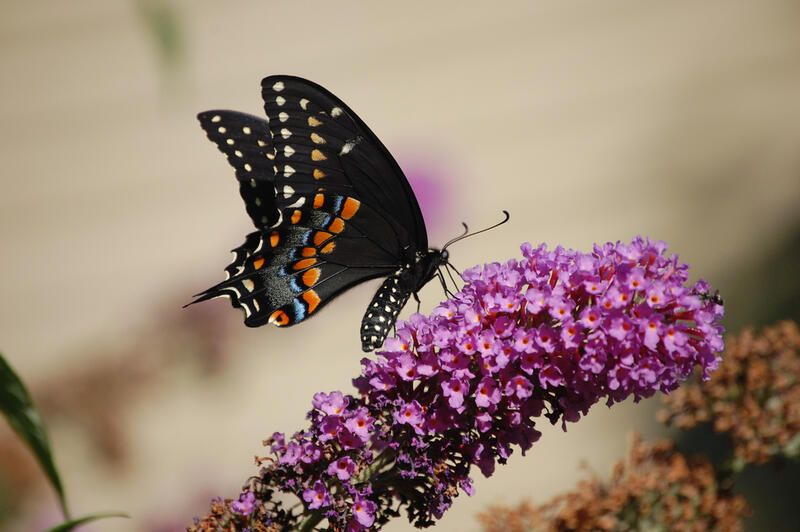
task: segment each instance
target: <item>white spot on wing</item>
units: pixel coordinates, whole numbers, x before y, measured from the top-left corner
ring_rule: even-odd
[[[281,225],[283,221],[283,214],[279,209],[278,214],[278,220],[270,227],[273,228],[277,227]],[[262,242],[263,244],[263,239],[259,244],[259,250],[261,247]],[[257,249],[254,253],[258,252],[258,250]]]
[[[337,107],[334,107],[331,111],[331,116],[336,117],[340,116],[342,113],[343,112],[341,108]]]
[[[284,148],[284,155],[287,157],[291,157],[295,152],[295,151],[290,145],[286,145]]]
[[[302,98],[300,101],[300,105],[303,110],[307,110],[307,108],[309,101],[308,99]]]
[[[280,121],[281,122],[285,122],[288,120],[289,116],[286,112],[281,112],[278,117]]]
[[[295,170],[292,166],[288,165],[284,165],[284,177],[288,178],[289,177],[295,172]]]
[[[284,139],[288,139],[292,134],[292,133],[289,129],[285,128],[282,128],[281,131],[281,135]]]
[[[281,81],[279,81],[274,84],[273,83],[272,89],[277,92],[284,90],[285,86],[283,82]]]
[[[250,279],[245,279],[241,282],[244,287],[248,292],[252,292],[255,286],[253,281]]]
[[[303,206],[305,202],[305,197],[301,197],[297,200],[292,204],[287,207],[294,208],[298,208]]]
[[[221,121],[221,117],[220,115],[216,115],[211,118],[211,122],[213,123],[217,123]]]
[[[275,101],[278,106],[282,106],[285,104],[286,100],[281,96],[277,96],[275,99]]]

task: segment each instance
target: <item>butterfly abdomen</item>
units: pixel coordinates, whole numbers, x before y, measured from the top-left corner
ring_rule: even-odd
[[[396,321],[399,314],[411,295],[411,289],[404,283],[400,273],[396,273],[385,280],[371,301],[362,320],[361,331],[362,349],[366,352],[379,348],[383,343]]]

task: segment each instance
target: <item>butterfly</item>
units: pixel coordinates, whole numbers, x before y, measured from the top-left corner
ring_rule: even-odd
[[[366,309],[359,331],[364,352],[379,348],[394,325],[398,315],[412,295],[418,302],[417,292],[437,275],[447,288],[440,266],[448,265],[448,250],[429,248],[425,222],[411,186],[394,158],[372,131],[344,102],[316,83],[298,77],[279,75],[263,78],[261,85],[267,119],[229,110],[210,110],[197,115],[202,128],[234,168],[245,207],[257,230],[247,235],[243,244],[233,250],[234,259],[225,269],[227,279],[195,296],[194,303],[218,297],[228,297],[234,307],[244,310],[246,326],[255,327],[270,323],[283,328],[305,321],[338,295],[357,284],[376,278],[385,278]]]

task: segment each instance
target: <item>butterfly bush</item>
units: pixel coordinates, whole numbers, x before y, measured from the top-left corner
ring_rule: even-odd
[[[326,521],[330,529],[354,531],[379,528],[403,509],[415,527],[429,526],[442,517],[460,492],[473,494],[472,466],[488,477],[518,449],[523,455],[541,437],[535,422],[543,417],[554,423],[575,422],[601,399],[609,406],[631,397],[637,400],[674,389],[698,366],[706,379],[717,366],[723,345],[720,321],[724,310],[709,294],[709,286],[701,280],[688,287],[688,266],[666,252],[666,244],[636,237],[630,244],[597,244],[591,253],[523,244],[522,259],[476,267],[464,272],[464,289],[426,316],[416,314],[397,326],[396,337],[388,339],[376,357],[361,360],[361,375],[353,380],[358,396],[336,392],[315,394],[308,428],[289,436],[277,432],[265,442],[272,456],[261,458],[262,470],[235,502],[197,522],[196,528],[231,525],[276,531],[287,527],[309,530]],[[297,509],[286,508],[282,493],[294,493],[302,502]]]

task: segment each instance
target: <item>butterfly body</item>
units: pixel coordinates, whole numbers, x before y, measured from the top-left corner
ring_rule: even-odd
[[[382,284],[372,299],[362,320],[361,331],[362,350],[370,351],[382,345],[391,328],[394,324],[399,313],[412,295],[416,298],[419,291],[438,274],[439,268],[447,262],[448,254],[446,250],[431,249],[417,253],[414,261],[404,264],[402,268],[388,277]]]
[[[192,303],[223,296],[245,312],[245,324],[254,327],[269,323],[283,327],[300,323],[350,287],[370,279],[387,277],[366,310],[362,326],[362,346],[365,351],[380,347],[406,301],[432,279],[447,257],[446,252],[428,248],[426,227],[416,198],[400,167],[377,137],[346,104],[318,84],[292,76],[269,76],[261,82],[267,120],[234,111],[207,111],[198,116],[202,127],[235,169],[245,207],[257,230],[249,234],[242,245],[233,250],[234,260],[225,270],[227,279],[199,294]]]

